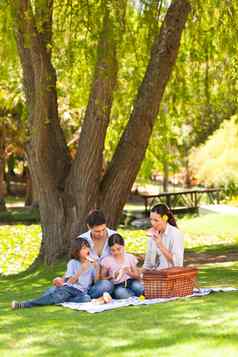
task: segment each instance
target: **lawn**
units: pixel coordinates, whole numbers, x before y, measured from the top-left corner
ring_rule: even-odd
[[[202,216],[192,216],[177,220],[178,224],[185,236],[185,247],[187,251],[197,251],[202,252],[211,251],[238,250],[238,220],[237,216],[224,215],[218,214],[210,214]],[[0,273],[9,274],[13,274],[27,269],[37,255],[39,251],[41,240],[41,231],[40,226],[35,224],[29,225],[18,224],[16,225],[4,225],[0,226]],[[126,248],[128,252],[145,253],[147,242],[146,230],[142,230],[120,227],[119,231],[126,240]]]
[[[13,298],[24,299],[35,296],[48,286],[49,281],[56,275],[61,274],[64,269],[63,262],[52,269],[40,268],[31,273],[22,273],[16,276],[2,278],[0,282],[1,299],[0,334],[0,353],[1,357],[28,356],[81,356],[94,357],[98,356],[117,357],[131,357],[184,356],[187,352],[195,357],[216,356],[237,356],[238,345],[237,330],[238,326],[237,313],[237,299],[238,293],[220,293],[201,298],[182,300],[159,305],[123,308],[94,315],[54,306],[14,311],[9,310],[9,303]],[[237,286],[238,263],[227,263],[203,266],[200,273],[200,282],[202,286],[227,285]]]
[[[65,262],[63,261],[51,268],[42,266],[33,271],[21,272],[16,275],[4,276],[0,277],[0,356],[66,356],[95,357],[99,356],[116,357],[151,357],[164,356],[179,357],[191,353],[193,357],[220,356],[237,356],[238,346],[238,321],[237,317],[238,307],[237,301],[238,293],[223,293],[213,294],[203,298],[185,299],[164,304],[141,307],[129,307],[93,315],[84,312],[80,312],[53,306],[33,309],[11,311],[9,307],[12,299],[26,299],[37,296],[48,286],[52,278],[63,273],[65,269]],[[200,251],[212,250],[215,244],[216,252],[221,253],[229,247],[238,247],[238,220],[234,217],[218,215],[185,218],[179,221],[179,225],[186,235],[185,243],[187,250]],[[36,225],[29,226],[18,225],[14,226],[0,226],[0,265],[3,273],[7,274],[19,271],[27,267],[37,254],[40,244],[40,227]],[[228,262],[217,264],[209,264],[200,266],[199,281],[201,286],[231,286],[238,287],[238,262]],[[120,232],[126,237],[128,251],[143,251],[146,241],[145,232],[136,230],[126,230],[121,228]]]

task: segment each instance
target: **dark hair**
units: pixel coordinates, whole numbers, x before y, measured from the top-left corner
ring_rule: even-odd
[[[98,209],[97,209],[90,211],[86,219],[86,224],[91,228],[92,228],[99,225],[106,224],[106,220],[104,215],[102,211]]]
[[[169,207],[165,204],[157,204],[151,209],[151,213],[152,212],[159,214],[162,218],[165,215],[167,215],[168,219],[168,223],[173,226],[177,227],[177,224],[174,216]]]
[[[80,237],[76,239],[75,239],[71,242],[70,253],[70,258],[73,259],[79,260],[79,258],[80,252],[83,247],[87,247],[90,248],[89,242],[85,239]]]
[[[118,244],[122,246],[124,246],[125,243],[123,238],[120,234],[116,233],[112,235],[111,235],[108,240],[108,246],[111,248],[113,245]]]

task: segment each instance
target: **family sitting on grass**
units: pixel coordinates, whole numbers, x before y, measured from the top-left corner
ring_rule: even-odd
[[[143,271],[150,269],[161,269],[183,265],[183,256],[184,252],[183,243],[183,236],[177,227],[175,219],[169,208],[163,204],[158,204],[151,209],[150,216],[151,228],[148,232],[149,237],[147,250],[143,267],[139,269],[137,258],[133,255],[125,252],[124,245],[124,240],[122,236],[114,231],[106,227],[106,221],[103,213],[99,210],[92,211],[88,216],[86,222],[89,229],[87,232],[77,237],[72,241],[70,255],[70,260],[67,265],[67,270],[63,278],[56,277],[53,281],[53,287],[49,288],[45,293],[38,298],[31,300],[22,302],[12,301],[12,309],[28,308],[38,306],[59,304],[66,302],[74,302],[78,303],[91,302],[97,304],[109,303],[112,299],[124,299],[134,296],[139,296],[143,295]]]

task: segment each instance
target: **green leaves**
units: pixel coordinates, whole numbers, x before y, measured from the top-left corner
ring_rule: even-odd
[[[33,225],[29,226],[23,225],[13,225],[9,226],[0,226],[0,274],[15,274],[19,272],[27,269],[38,255],[41,241],[41,230],[39,225]]]

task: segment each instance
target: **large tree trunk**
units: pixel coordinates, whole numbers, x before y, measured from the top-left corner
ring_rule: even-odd
[[[52,262],[58,257],[65,254],[68,243],[68,236],[67,231],[68,225],[72,224],[73,218],[72,210],[65,196],[64,192],[65,178],[70,166],[70,161],[64,137],[59,123],[57,102],[56,85],[56,74],[51,62],[51,40],[52,10],[53,2],[50,0],[44,0],[35,4],[35,15],[29,0],[20,0],[12,5],[14,12],[16,27],[16,34],[18,49],[23,69],[23,77],[24,85],[29,112],[29,123],[31,135],[30,140],[27,146],[27,156],[33,184],[38,191],[40,211],[43,235],[43,242],[40,255],[48,263]],[[42,32],[37,32],[38,24]],[[68,219],[66,223],[66,214]]]
[[[104,141],[109,121],[117,74],[116,42],[118,27],[115,23],[117,15],[124,16],[127,0],[104,0],[104,17],[101,34],[98,44],[97,61],[86,113],[82,127],[77,155],[73,163],[71,164],[58,116],[56,85],[56,74],[51,61],[51,40],[53,0],[43,0],[34,3],[34,12],[30,0],[10,0],[16,27],[16,34],[18,49],[23,69],[23,80],[29,112],[30,141],[27,146],[27,156],[34,187],[38,193],[43,237],[40,256],[45,262],[50,263],[68,251],[71,230],[74,225],[79,234],[85,227],[85,217],[89,210],[97,206],[104,209],[109,225],[115,226],[119,218],[144,156],[155,120],[157,116],[161,99],[174,64],[179,46],[181,34],[190,8],[187,0],[174,0],[168,11],[159,35],[155,39],[151,54],[151,58],[143,81],[140,87],[128,125],[121,139],[110,166],[102,179]]]
[[[75,204],[77,221],[74,225],[72,235],[80,233],[86,229],[85,220],[88,213],[92,208],[96,208],[99,194],[99,187],[103,173],[103,154],[105,138],[109,122],[114,90],[116,85],[117,73],[118,66],[117,65],[116,50],[113,19],[106,6],[102,30],[98,45],[97,61],[88,104],[80,136],[80,139],[76,158],[74,162],[69,176],[67,180],[67,190],[75,199]]]
[[[101,206],[106,214],[109,225],[116,227],[128,195],[138,172],[142,161],[144,157],[156,118],[158,114],[161,100],[175,62],[180,44],[181,35],[185,25],[186,20],[190,10],[190,5],[188,0],[174,0],[169,8],[159,34],[155,38],[154,43],[152,47],[150,60],[142,83],[139,89],[132,113],[127,126],[121,138],[109,168],[102,183],[101,190]]]
[[[14,15],[16,23],[16,33],[17,43],[23,69],[23,80],[29,112],[29,119],[31,138],[27,148],[27,157],[34,188],[38,194],[43,237],[40,256],[45,262],[50,263],[68,251],[72,230],[76,224],[77,234],[85,228],[85,217],[91,208],[96,206],[98,191],[102,173],[104,141],[109,121],[112,102],[112,97],[116,82],[117,70],[116,54],[112,28],[113,24],[113,19],[106,5],[102,31],[98,46],[98,56],[87,110],[80,137],[80,141],[77,156],[71,168],[66,146],[59,122],[56,91],[56,74],[51,62],[51,53],[50,49],[53,1],[49,0],[43,0],[34,13],[29,0],[19,0],[17,6],[13,4]],[[36,20],[45,31],[38,32]],[[125,0],[121,1],[125,8]]]

